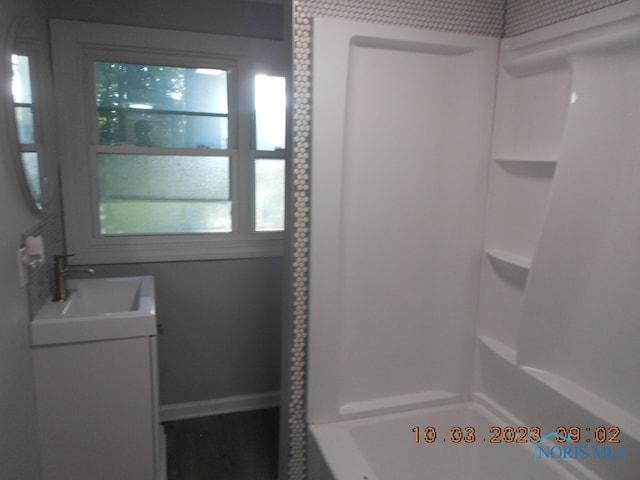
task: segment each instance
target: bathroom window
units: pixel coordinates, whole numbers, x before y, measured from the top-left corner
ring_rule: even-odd
[[[61,120],[63,197],[69,250],[79,254],[73,260],[88,263],[248,257],[281,255],[284,228],[286,153],[285,146],[286,89],[283,42],[53,20],[52,36],[58,100],[69,120]]]
[[[30,56],[12,53],[11,57],[12,71],[12,94],[14,106],[14,112],[22,165],[30,192],[36,204],[41,207],[40,163],[41,146],[37,141],[39,135],[36,115],[33,98],[31,77]]]

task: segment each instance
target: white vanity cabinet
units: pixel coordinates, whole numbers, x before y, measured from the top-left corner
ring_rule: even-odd
[[[45,305],[44,309],[58,309],[58,313],[41,311],[32,323],[32,347],[43,480],[153,480],[159,478],[159,421],[158,417],[156,324],[152,277],[128,277],[141,279],[132,298],[133,305],[125,312],[88,312],[86,316],[63,317],[59,305]],[[66,303],[80,300],[81,288],[77,288]],[[85,306],[81,309],[86,313],[90,307]],[[91,295],[85,295],[86,302]]]

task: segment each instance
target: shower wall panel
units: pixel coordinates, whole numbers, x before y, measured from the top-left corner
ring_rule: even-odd
[[[497,39],[320,19],[314,23],[315,42],[314,59],[313,150],[310,317],[309,420],[321,422],[372,412],[405,408],[460,397],[468,392],[480,266],[482,234],[497,49]]]

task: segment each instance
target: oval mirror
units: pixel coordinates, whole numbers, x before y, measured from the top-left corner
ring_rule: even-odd
[[[46,169],[46,158],[44,131],[43,85],[49,78],[47,68],[46,45],[42,39],[47,37],[43,26],[28,18],[19,18],[13,26],[4,56],[4,61],[8,63],[5,71],[9,73],[4,80],[9,94],[5,96],[6,106],[5,110],[11,118],[8,118],[9,132],[20,183],[29,207],[36,212],[41,212],[47,207],[49,196],[49,179]]]

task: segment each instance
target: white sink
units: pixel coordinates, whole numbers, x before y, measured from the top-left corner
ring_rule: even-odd
[[[41,345],[95,341],[110,339],[157,335],[155,309],[154,277],[150,276],[129,277],[74,279],[68,280],[67,285],[70,293],[66,301],[62,302],[49,301],[45,303],[31,323],[31,345]]]

